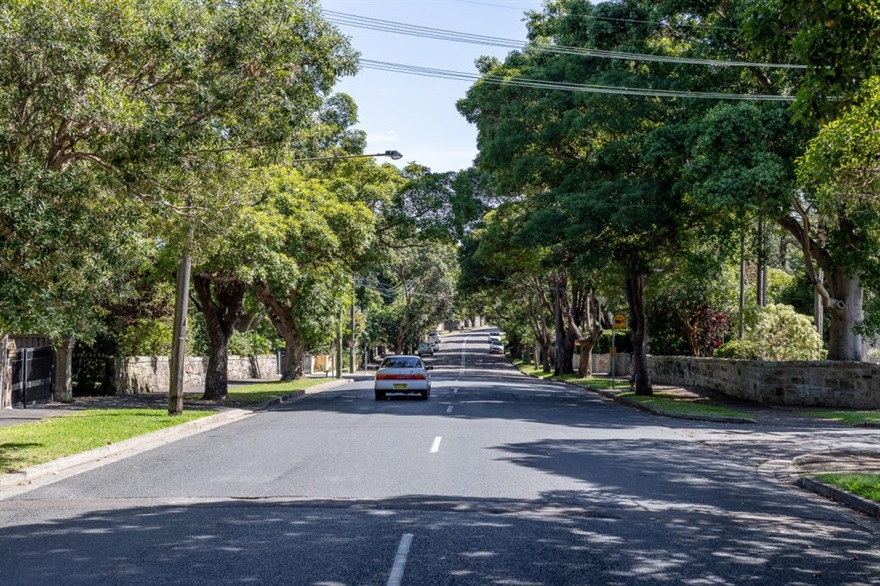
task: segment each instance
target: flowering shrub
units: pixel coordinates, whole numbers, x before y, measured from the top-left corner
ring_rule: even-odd
[[[769,304],[760,311],[757,321],[747,337],[755,342],[761,355],[768,360],[780,361],[803,360],[819,360],[822,346],[822,341],[810,317],[796,313],[792,306]]]
[[[746,329],[744,340],[735,340],[723,345],[715,354],[716,357],[744,359],[755,359],[776,361],[817,360],[821,358],[822,341],[810,317],[796,313],[792,306],[771,304],[762,308],[758,308],[750,327]]]

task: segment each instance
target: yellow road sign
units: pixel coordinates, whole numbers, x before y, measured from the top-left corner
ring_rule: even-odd
[[[627,321],[626,316],[622,313],[615,313],[613,316],[613,325],[614,329],[626,329],[627,325]]]

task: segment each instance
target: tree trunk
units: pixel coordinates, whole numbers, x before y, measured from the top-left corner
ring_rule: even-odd
[[[647,361],[646,343],[647,335],[647,320],[644,301],[644,289],[645,273],[629,273],[626,278],[627,297],[630,313],[632,338],[635,381],[635,391],[637,395],[650,397],[653,393]]]
[[[210,275],[198,274],[193,277],[193,285],[197,295],[199,308],[204,317],[209,340],[209,348],[208,363],[205,375],[205,386],[203,400],[222,400],[228,396],[228,344],[236,324],[241,316],[246,289],[242,282],[235,280],[213,281]]]
[[[562,346],[562,355],[560,358],[560,370],[561,374],[574,374],[573,360],[575,345],[577,338],[571,330],[566,331]]]
[[[542,359],[543,373],[550,373],[552,369],[551,366],[551,357],[550,352],[551,344],[549,340],[545,340],[541,345],[542,349]]]
[[[810,228],[806,212],[798,209],[803,221],[799,222],[790,215],[784,216],[777,221],[790,232],[803,247],[805,264],[816,291],[821,295],[830,315],[828,360],[862,361],[863,352],[861,336],[854,332],[854,326],[864,318],[863,301],[863,290],[858,273],[848,276],[842,267],[833,266],[832,256],[810,237]],[[829,292],[813,266],[814,260],[824,272],[829,284]]]
[[[602,333],[602,329],[598,324],[594,324],[592,329],[587,337],[583,337],[578,340],[581,350],[580,355],[579,376],[582,378],[588,378],[592,377],[592,352],[594,347]]]
[[[268,286],[259,282],[255,287],[255,292],[257,297],[269,311],[269,317],[279,334],[285,340],[285,353],[282,365],[281,380],[287,381],[303,378],[303,362],[305,346],[296,322],[291,316],[291,310],[289,306],[273,295]]]
[[[855,325],[864,319],[863,308],[863,288],[858,276],[847,276],[842,269],[838,268],[829,274],[830,288],[833,299],[837,301],[830,309],[830,330],[828,360],[853,361],[861,361],[863,347],[861,335],[857,334],[854,330]]]

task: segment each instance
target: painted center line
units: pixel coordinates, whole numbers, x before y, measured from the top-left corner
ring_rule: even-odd
[[[406,563],[408,554],[413,538],[413,534],[406,534],[402,536],[389,578],[387,582],[387,586],[398,586],[401,584]]]
[[[467,344],[471,336],[467,336],[462,346],[461,361],[461,366],[458,374],[458,378],[455,380],[460,380],[460,378],[463,374],[465,369],[467,350]]]
[[[450,405],[447,409],[447,413],[451,413],[453,409],[453,406]]]
[[[437,453],[439,450],[440,445],[442,438],[441,436],[437,436],[434,440],[434,441],[431,448],[431,453]]]

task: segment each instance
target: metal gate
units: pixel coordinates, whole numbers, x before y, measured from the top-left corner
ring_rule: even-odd
[[[54,353],[51,346],[37,348],[25,348],[17,351],[12,363],[11,396],[12,406],[25,406],[39,402],[47,402],[53,400],[53,379]]]

